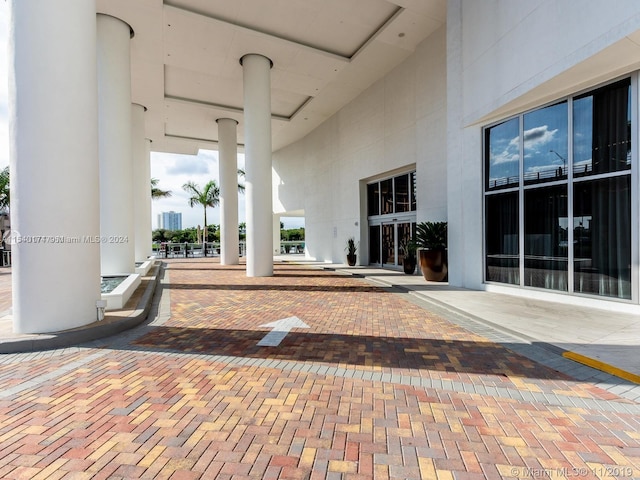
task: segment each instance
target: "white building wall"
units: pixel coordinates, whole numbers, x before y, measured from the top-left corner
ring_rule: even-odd
[[[447,151],[450,284],[475,288],[483,288],[483,231],[482,208],[483,201],[482,126],[605,82],[640,68],[640,2],[633,0],[600,1],[596,0],[529,0],[525,1],[485,0],[481,1],[449,0],[447,16],[447,82],[448,146]]]
[[[424,41],[409,58],[302,140],[273,154],[274,207],[276,215],[291,211],[304,211],[308,255],[320,261],[345,262],[346,239],[353,235],[360,242],[359,261],[366,263],[366,216],[361,215],[365,198],[361,196],[361,183],[367,179],[400,170],[416,168],[418,185],[418,220],[446,220],[446,122],[446,56],[445,43],[446,31],[444,27]]]

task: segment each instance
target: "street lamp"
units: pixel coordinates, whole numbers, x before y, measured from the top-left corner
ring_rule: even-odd
[[[566,159],[557,152],[554,150],[552,149],[548,152],[553,153],[561,159],[563,163],[563,174],[567,173],[566,172]]]

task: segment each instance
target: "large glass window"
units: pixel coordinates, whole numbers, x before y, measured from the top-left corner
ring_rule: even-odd
[[[568,137],[568,114],[567,101],[558,104],[537,110],[524,115],[524,133],[523,137],[524,153],[523,157],[524,165],[524,185],[567,179]]]
[[[381,202],[381,214],[388,214],[393,213],[394,209],[393,193],[393,179],[387,179],[380,182]]]
[[[368,216],[379,215],[380,211],[380,193],[379,184],[377,181],[376,183],[368,184],[367,187],[367,194]]]
[[[525,190],[525,210],[524,217],[525,221],[524,266],[524,284],[528,286],[567,291],[568,287],[567,277],[568,273],[568,240],[567,185],[560,185],[550,187]]]
[[[517,192],[486,196],[486,280],[519,285],[520,281],[519,268],[519,233],[518,224],[519,212]]]
[[[631,163],[631,81],[627,79],[543,108],[528,112],[485,129],[485,280],[523,286],[626,299],[632,299]]]
[[[578,97],[573,101],[574,133],[573,137],[574,143],[573,174],[577,177],[629,170],[631,166],[631,130],[630,83],[628,79],[615,84]]]
[[[403,256],[402,245],[410,239],[415,230],[416,214],[416,172],[412,171],[382,179],[367,184],[367,208],[369,228],[369,263],[395,268],[402,266]]]
[[[409,175],[403,175],[394,178],[395,192],[395,212],[405,212],[410,211],[411,207],[411,202],[409,186]]]
[[[486,180],[486,190],[491,190],[514,187],[518,185],[519,180],[520,145],[519,122],[517,118],[505,122],[485,130],[485,142]]]
[[[575,267],[574,286],[576,292],[631,299],[631,242],[631,199],[630,176],[626,175],[579,183],[574,188],[574,263]]]

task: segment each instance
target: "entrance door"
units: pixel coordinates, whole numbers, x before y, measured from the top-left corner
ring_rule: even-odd
[[[380,225],[371,225],[369,229],[370,261],[371,264],[377,264],[386,267],[398,268],[403,265],[404,253],[402,246],[407,244],[412,239],[412,233],[415,229],[415,222],[407,221],[396,221],[390,222],[384,222]]]
[[[395,223],[382,223],[382,266],[397,266],[397,253]]]

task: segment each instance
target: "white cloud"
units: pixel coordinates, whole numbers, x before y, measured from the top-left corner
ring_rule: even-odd
[[[185,155],[172,155],[173,159],[172,164],[166,166],[166,174],[171,176],[178,175],[206,175],[210,173],[210,160],[199,156]]]
[[[515,137],[510,141],[502,152],[492,155],[491,160],[491,165],[496,165],[519,161],[519,137]]]
[[[553,141],[558,129],[550,130],[547,124],[542,126],[537,127],[524,131],[524,146],[525,150],[539,151],[539,149]]]

